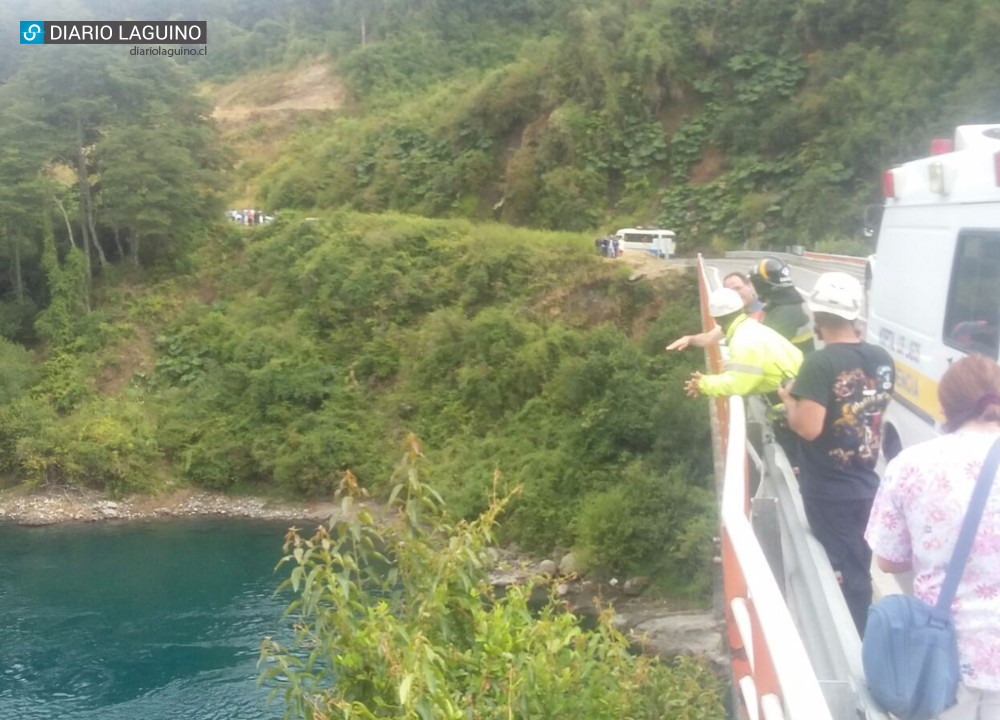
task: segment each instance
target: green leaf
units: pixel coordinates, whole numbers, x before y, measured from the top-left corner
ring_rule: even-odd
[[[401,705],[406,706],[408,702],[411,687],[414,677],[412,674],[406,674],[399,686],[398,693],[399,701]]]

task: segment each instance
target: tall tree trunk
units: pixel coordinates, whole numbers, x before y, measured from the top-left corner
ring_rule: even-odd
[[[91,264],[91,244],[90,225],[87,221],[87,216],[90,195],[89,190],[89,182],[87,176],[83,146],[82,121],[77,117],[77,148],[76,163],[78,190],[80,197],[80,220],[83,250],[85,257],[89,285],[89,278],[92,273]]]
[[[118,256],[123,262],[126,257],[120,238],[120,233],[119,228],[116,227],[114,230],[113,236],[118,253]]]
[[[88,250],[91,243],[96,251],[102,267],[106,267],[108,263],[104,252],[98,240],[94,218],[92,198],[86,168],[86,160],[84,152],[82,121],[78,116],[77,121],[77,165],[78,181],[81,197],[81,225],[86,227],[85,234],[88,230],[90,243],[84,243]],[[90,255],[88,251],[87,256],[88,273],[90,270]]]
[[[135,231],[130,232],[130,238],[129,243],[131,251],[131,257],[132,263],[135,267],[139,267],[139,249],[140,239],[139,234]]]
[[[68,237],[72,247],[77,248],[70,220],[64,206],[58,198],[53,197],[54,202],[60,210],[67,228]]]
[[[77,166],[77,176],[80,195],[80,221],[85,270],[84,286],[83,290],[87,314],[90,312],[90,301],[92,272],[90,247],[91,243],[90,225],[86,221],[86,215],[85,205],[89,205],[89,182],[87,178],[82,142],[82,125],[78,117],[77,122],[78,139]]]
[[[55,203],[62,213],[67,229],[68,235],[72,248],[78,250],[80,249],[75,242],[72,226],[67,212],[64,206],[58,198],[52,197]],[[83,295],[84,305],[87,313],[91,312],[90,293],[90,282],[89,253],[84,251],[87,264],[87,275],[83,289]],[[86,230],[83,230],[84,237],[86,237]]]
[[[14,277],[16,297],[19,304],[23,304],[25,299],[24,294],[24,288],[19,243],[19,238],[13,237],[13,247],[14,251],[13,262]]]
[[[101,266],[104,268],[108,266],[108,261],[104,250],[92,226],[91,228],[91,232],[94,238],[94,248],[96,249]]]

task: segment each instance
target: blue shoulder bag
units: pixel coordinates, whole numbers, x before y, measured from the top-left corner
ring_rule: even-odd
[[[931,606],[909,595],[889,595],[870,607],[862,645],[862,661],[867,684],[874,699],[886,710],[902,720],[929,720],[955,704],[960,675],[956,633],[950,609],[987,500],[1000,457],[1000,439],[992,446],[984,462],[936,603]]]

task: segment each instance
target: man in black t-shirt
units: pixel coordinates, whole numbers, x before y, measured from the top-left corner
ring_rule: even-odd
[[[814,316],[816,334],[826,347],[806,356],[794,383],[778,391],[787,409],[789,427],[800,436],[798,460],[800,489],[806,514],[814,535],[822,544],[839,581],[858,632],[862,634],[872,595],[870,572],[871,552],[863,536],[879,481],[875,468],[880,450],[880,421],[891,397],[894,383],[894,365],[885,349],[860,340],[852,322],[860,315],[863,292],[858,280],[843,273],[822,274],[807,302]]]

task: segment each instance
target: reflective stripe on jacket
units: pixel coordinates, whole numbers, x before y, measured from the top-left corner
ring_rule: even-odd
[[[784,380],[795,377],[803,360],[803,353],[777,332],[741,314],[733,323],[726,334],[729,356],[723,372],[716,375],[705,375],[700,378],[698,388],[703,395],[717,396],[763,394],[775,391]]]
[[[796,288],[780,288],[774,292],[765,307],[765,313],[762,322],[765,326],[770,327],[783,336],[804,353],[812,352],[815,348],[813,340],[812,321],[807,313],[801,296]]]

